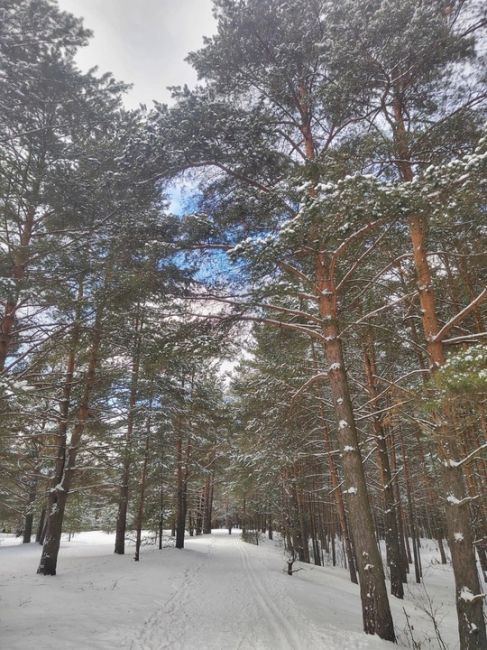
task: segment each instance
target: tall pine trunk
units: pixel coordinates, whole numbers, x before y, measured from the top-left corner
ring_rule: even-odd
[[[452,557],[452,564],[455,578],[456,602],[460,643],[461,650],[482,650],[487,647],[487,638],[480,585],[473,542],[473,529],[462,468],[458,463],[461,453],[451,413],[447,410],[443,413],[433,413],[434,436],[441,465],[442,486],[447,503],[446,512],[447,535]],[[425,224],[422,215],[416,214],[410,218],[409,228],[421,307],[423,331],[431,369],[433,373],[445,363],[445,354],[442,340],[438,336],[440,330],[432,279],[428,258]],[[396,151],[398,155],[398,168],[404,182],[412,182],[414,175],[408,143],[408,136],[404,122],[404,111],[399,90],[393,105],[395,125],[394,134]]]
[[[30,481],[30,485],[28,499],[28,505],[27,510],[24,521],[23,538],[23,543],[30,543],[33,530],[34,509],[37,493],[37,489],[38,479],[36,474]],[[37,473],[38,469],[36,466],[35,470]]]
[[[403,599],[404,595],[401,567],[401,555],[400,551],[396,509],[389,456],[387,446],[387,436],[381,415],[377,413],[381,408],[381,402],[379,401],[376,378],[377,374],[374,342],[370,333],[367,334],[364,350],[364,362],[368,393],[373,411],[372,422],[374,437],[377,447],[377,455],[383,492],[384,506],[385,536],[387,559],[390,571],[391,587],[391,593],[398,598]]]
[[[132,459],[132,441],[136,407],[137,403],[138,383],[140,360],[140,348],[141,342],[139,332],[139,313],[137,313],[135,324],[135,331],[136,339],[132,355],[132,363],[129,402],[129,407],[127,421],[127,425],[121,482],[119,496],[114,553],[119,554],[124,554],[125,550],[125,543],[127,520],[127,514],[129,499],[129,487]]]
[[[144,518],[145,496],[148,463],[149,459],[150,439],[151,432],[150,425],[150,419],[147,425],[147,430],[143,462],[139,486],[139,499],[135,524],[136,532],[136,539],[134,561],[139,561],[140,557],[141,537]]]
[[[213,489],[214,475],[212,470],[207,475],[205,483],[204,496],[204,505],[203,528],[203,534],[211,534],[212,517],[213,501]]]
[[[356,567],[356,561],[354,556],[345,507],[342,489],[341,490],[339,475],[337,466],[333,452],[333,448],[330,431],[326,423],[326,416],[322,398],[319,395],[319,405],[325,449],[328,456],[328,464],[330,475],[330,480],[332,491],[334,495],[340,529],[344,542],[351,582],[358,585]],[[319,368],[314,345],[312,343],[313,366],[316,373]]]
[[[185,476],[183,454],[183,438],[181,424],[178,427],[178,435],[176,443],[176,472],[177,476],[176,495],[176,548],[180,549],[184,548],[184,543],[187,509],[187,484],[185,480]]]
[[[328,367],[329,381],[338,429],[338,440],[343,453],[343,470],[348,501],[349,520],[359,577],[364,631],[369,634],[376,634],[386,640],[395,641],[395,634],[385,581],[382,559],[376,542],[373,518],[367,489],[363,464],[358,442],[358,437],[343,354],[337,317],[337,300],[335,282],[334,262],[330,262],[327,255],[319,250],[314,257],[316,294],[319,302],[319,312],[323,322],[324,354]],[[300,88],[298,103],[302,120],[301,131],[304,140],[305,156],[310,161],[315,161],[316,151],[312,128],[311,106],[304,82]],[[311,242],[315,240],[314,234],[310,233]],[[310,196],[315,193],[314,186],[310,191]]]
[[[36,532],[36,537],[35,539],[36,543],[43,544],[44,536],[44,532],[46,513],[46,508],[44,505],[40,514]]]
[[[323,320],[324,352],[327,364],[333,404],[337,421],[338,439],[343,455],[342,461],[352,537],[356,556],[360,586],[364,631],[370,634],[376,634],[386,640],[395,641],[395,635],[386,586],[382,560],[376,541],[374,523],[367,489],[362,457],[360,452],[358,436],[345,366],[337,319],[337,304],[335,288],[331,270],[327,266],[325,256],[320,254],[316,262],[316,273],[319,296],[320,314]]]
[[[45,537],[40,562],[37,573],[44,575],[56,575],[57,562],[60,545],[65,508],[70,488],[72,484],[76,461],[82,435],[88,419],[91,396],[94,388],[99,348],[101,340],[101,330],[102,308],[98,307],[94,328],[83,392],[78,409],[76,423],[73,429],[69,445],[67,445],[67,431],[71,391],[75,365],[75,359],[77,343],[70,349],[62,408],[62,417],[58,433],[59,439],[55,473],[52,486],[49,492],[47,504],[47,521]]]

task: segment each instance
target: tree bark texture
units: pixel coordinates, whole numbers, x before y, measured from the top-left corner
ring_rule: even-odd
[[[55,472],[51,487],[49,491],[47,505],[47,522],[46,531],[41,558],[37,573],[44,575],[56,575],[57,561],[61,538],[64,514],[69,491],[72,484],[77,456],[83,432],[89,417],[91,396],[94,389],[99,348],[101,340],[101,326],[102,308],[97,311],[83,392],[78,409],[76,423],[73,428],[69,445],[67,443],[67,433],[72,384],[75,366],[77,344],[73,345],[69,354],[63,400],[61,407],[62,417],[58,433],[58,446]]]

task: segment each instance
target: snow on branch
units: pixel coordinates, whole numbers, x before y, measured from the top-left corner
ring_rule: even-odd
[[[315,284],[311,279],[298,269],[288,263],[283,261],[279,261],[278,266],[289,273],[289,274],[294,275],[303,281],[304,284],[315,288]]]
[[[367,233],[375,228],[382,221],[377,220],[368,223],[364,226],[355,232],[341,243],[333,253],[332,256],[331,266],[332,272],[336,264],[337,259],[355,242],[363,237]]]
[[[463,465],[475,457],[478,453],[484,449],[487,449],[487,443],[484,443],[474,450],[461,460],[459,461],[449,460],[444,463],[446,467],[454,468],[459,467]]]
[[[327,373],[318,373],[305,382],[299,389],[291,398],[291,406],[295,402],[302,393],[305,392],[307,388],[314,384],[323,381],[325,381],[329,378]]]
[[[447,322],[433,338],[433,342],[441,341],[448,333],[452,328],[466,318],[473,309],[487,298],[487,287],[481,293],[462,310],[455,316]]]

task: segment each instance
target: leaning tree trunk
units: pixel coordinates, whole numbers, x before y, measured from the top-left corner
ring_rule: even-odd
[[[71,390],[75,364],[75,346],[73,346],[69,356],[67,378],[65,382],[61,424],[60,423],[58,454],[56,462],[56,469],[52,487],[49,492],[47,506],[47,525],[41,558],[37,573],[44,575],[56,575],[57,561],[60,545],[65,508],[75,469],[76,460],[81,440],[89,415],[89,407],[92,393],[94,388],[99,349],[101,338],[101,324],[102,310],[100,307],[97,312],[92,342],[84,385],[84,389],[79,406],[76,424],[73,430],[69,446],[66,445],[66,436]]]

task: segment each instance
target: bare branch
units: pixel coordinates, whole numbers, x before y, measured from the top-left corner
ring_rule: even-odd
[[[292,396],[290,406],[292,405],[305,390],[316,383],[323,381],[328,379],[328,373],[318,373],[312,377],[302,385],[298,391]]]
[[[470,453],[460,461],[455,461],[451,460],[449,461],[445,461],[445,466],[454,468],[459,467],[463,465],[474,458],[478,453],[484,449],[487,449],[487,443],[484,443]]]
[[[468,305],[449,321],[443,326],[433,339],[433,342],[441,341],[452,328],[466,318],[473,309],[487,298],[487,287]]]
[[[406,294],[399,298],[381,307],[370,312],[362,317],[358,320],[343,329],[340,336],[342,336],[344,332],[368,319],[385,310],[398,304],[403,301],[407,298],[410,297],[416,293],[416,291],[412,292],[413,293]]]
[[[469,341],[481,339],[487,337],[487,332],[482,332],[480,333],[472,334],[455,337],[448,339],[443,340],[443,344],[457,344]]]

